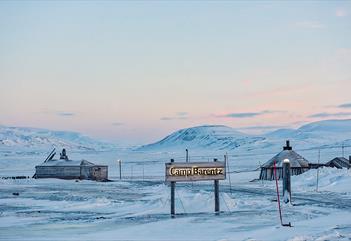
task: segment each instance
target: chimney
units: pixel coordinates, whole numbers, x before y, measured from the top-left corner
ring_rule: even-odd
[[[283,147],[283,150],[292,150],[292,147],[290,146],[290,142],[288,139],[286,142],[286,146]]]

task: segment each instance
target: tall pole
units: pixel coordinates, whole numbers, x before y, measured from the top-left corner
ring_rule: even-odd
[[[317,169],[317,177],[316,188],[316,192],[318,192],[319,180],[319,164],[318,166]],[[318,164],[321,162],[320,161],[320,148],[318,151]]]
[[[342,157],[344,157],[344,141],[342,144]]]
[[[119,168],[119,178],[121,181],[122,177],[121,164],[122,161],[120,160],[118,160]]]
[[[227,152],[224,157],[227,168],[228,171],[227,171],[229,182],[230,193],[232,194],[231,178],[230,175],[231,175],[230,170],[230,168],[228,155]]]
[[[259,164],[261,171],[260,177],[261,181],[261,184],[263,184],[263,176],[261,179],[262,169],[261,162],[259,160]]]
[[[214,194],[215,198],[215,212],[218,216],[220,210],[219,195],[219,180],[214,180],[214,188],[215,196]],[[214,162],[217,162],[217,159],[214,159]]]
[[[174,218],[175,216],[175,182],[172,181],[171,184],[171,217]],[[171,163],[175,162],[174,161],[174,159],[171,159]]]
[[[285,159],[283,162],[283,199],[285,203],[287,203],[291,202],[291,174],[290,163],[289,159]]]
[[[188,149],[186,149],[186,162],[189,162]]]

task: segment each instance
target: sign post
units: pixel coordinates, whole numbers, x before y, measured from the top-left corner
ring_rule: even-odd
[[[175,182],[173,181],[171,181],[171,213],[173,219],[175,215]],[[171,163],[174,163],[174,159],[171,159]]]
[[[226,167],[225,162],[221,162],[214,158],[214,162],[183,162],[175,163],[173,159],[171,159],[171,162],[165,164],[165,176],[166,182],[170,182],[171,186],[171,214],[173,218],[175,215],[175,186],[176,182],[182,182],[205,181],[209,181],[214,180],[215,200],[215,212],[218,214],[220,210],[219,193],[219,180],[226,180]]]
[[[122,160],[117,160],[117,161],[119,165],[119,178],[121,181],[122,177],[122,173],[121,166]]]
[[[218,214],[220,210],[219,194],[219,180],[214,180],[214,188],[215,204],[215,213]],[[217,162],[217,159],[214,159],[214,162]]]

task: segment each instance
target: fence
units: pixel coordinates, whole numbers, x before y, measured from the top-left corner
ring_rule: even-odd
[[[122,160],[122,179],[129,180],[154,180],[163,181],[165,178],[165,163],[173,159],[177,162],[185,162],[187,157],[185,149],[183,155],[176,153],[159,153],[137,152],[133,152],[130,157],[126,158],[128,160]],[[260,166],[277,154],[280,150],[279,149],[275,151],[264,152],[254,151],[246,153],[235,153],[235,150],[228,153],[215,151],[214,154],[208,153],[200,154],[197,152],[191,153],[190,149],[188,155],[189,162],[201,162],[206,161],[211,162],[213,159],[224,160],[226,154],[227,158],[227,174],[231,174],[249,172],[258,171]],[[329,147],[302,149],[293,149],[304,157],[311,163],[325,163],[336,157],[348,153],[346,148],[351,146]],[[110,179],[119,179],[119,167],[116,161],[111,165],[109,167]],[[137,156],[138,160],[133,159],[133,155]],[[259,177],[259,171],[257,177]]]

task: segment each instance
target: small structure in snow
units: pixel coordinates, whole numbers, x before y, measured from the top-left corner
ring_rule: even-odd
[[[351,156],[350,156],[348,161],[346,158],[342,157],[337,157],[326,163],[325,166],[331,167],[335,167],[339,169],[346,168],[351,168]]]
[[[299,175],[305,172],[310,169],[309,164],[309,162],[303,157],[294,151],[293,151],[289,141],[286,141],[286,146],[283,147],[283,151],[282,151],[272,158],[267,162],[261,166],[261,170],[259,179],[264,180],[274,180],[274,162],[276,162],[276,166],[277,178],[279,179],[283,177],[283,161],[287,158],[290,162],[291,171],[291,175]]]
[[[104,181],[108,180],[108,166],[104,165],[95,165],[95,164],[85,160],[78,161],[74,160],[70,160],[67,155],[65,149],[62,150],[62,153],[60,153],[60,159],[53,159],[56,153],[54,149],[42,164],[35,167],[36,171],[33,178],[48,178],[71,179],[86,179],[91,180]]]

